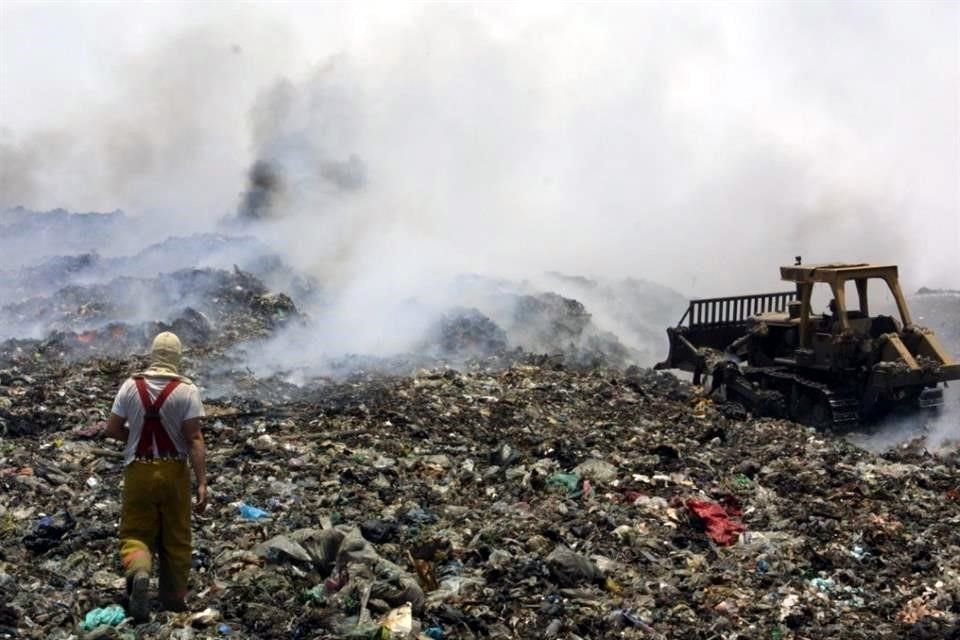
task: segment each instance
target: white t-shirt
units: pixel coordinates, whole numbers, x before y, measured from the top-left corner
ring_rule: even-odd
[[[204,416],[204,410],[197,387],[193,384],[181,382],[167,398],[159,410],[162,425],[180,454],[186,457],[189,452],[189,446],[182,432],[183,421]],[[135,458],[138,442],[143,428],[144,410],[135,381],[131,377],[123,383],[117,394],[112,407],[112,413],[127,420],[126,426],[129,431],[129,436],[124,452],[124,465],[130,464]],[[155,401],[171,379],[160,377],[145,377],[144,379],[151,401]]]

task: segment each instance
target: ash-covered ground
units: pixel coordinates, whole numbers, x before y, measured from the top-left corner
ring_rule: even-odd
[[[873,453],[840,438],[784,421],[751,418],[671,375],[647,369],[667,347],[663,328],[678,321],[687,301],[681,294],[638,278],[608,281],[548,273],[528,283],[452,273],[445,301],[409,299],[389,318],[404,339],[369,353],[326,342],[336,291],[292,268],[264,242],[236,230],[138,243],[125,214],[12,211],[0,215],[0,486],[0,637],[51,638],[552,638],[658,638],[747,639],[960,637],[960,475],[949,424],[940,421],[936,451],[917,422],[862,437]],[[149,624],[80,628],[88,611],[120,601],[123,585],[116,547],[121,470],[118,447],[86,437],[91,427],[106,417],[115,391],[126,376],[142,367],[151,337],[164,328],[177,332],[185,342],[187,371],[205,394],[212,508],[196,521],[190,614],[156,613]],[[942,290],[912,296],[912,309],[956,354],[960,348],[960,294]],[[97,251],[97,242],[126,233],[128,253]]]

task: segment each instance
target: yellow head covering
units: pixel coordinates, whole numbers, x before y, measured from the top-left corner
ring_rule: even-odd
[[[155,337],[152,344],[149,367],[141,375],[153,377],[163,377],[187,379],[180,376],[179,372],[182,355],[182,345],[178,337],[173,332],[162,332]]]

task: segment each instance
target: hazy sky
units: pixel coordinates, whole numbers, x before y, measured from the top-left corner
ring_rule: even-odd
[[[173,229],[201,228],[236,210],[251,162],[263,158],[281,167],[287,180],[274,223],[262,232],[286,245],[295,261],[339,282],[419,282],[427,272],[466,270],[523,276],[551,269],[590,274],[647,277],[698,295],[736,293],[745,287],[778,288],[776,267],[800,253],[813,260],[898,261],[909,285],[960,286],[960,2],[822,2],[582,4],[218,3],[27,3],[2,0],[0,12],[0,205],[125,211],[178,221]],[[364,188],[343,194],[319,177],[318,167],[352,162],[364,167]]]

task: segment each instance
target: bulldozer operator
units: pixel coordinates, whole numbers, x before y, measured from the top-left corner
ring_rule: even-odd
[[[837,304],[835,299],[831,298],[828,304],[827,310],[823,314],[819,324],[819,328],[824,331],[832,331],[838,319]]]

